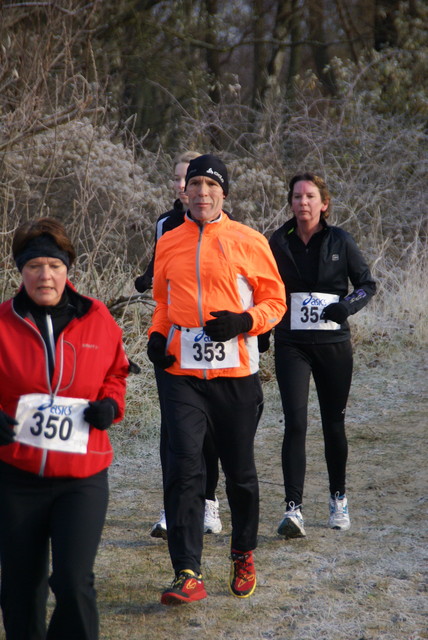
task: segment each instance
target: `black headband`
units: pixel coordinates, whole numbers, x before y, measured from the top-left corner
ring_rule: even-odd
[[[47,234],[44,234],[33,238],[27,243],[24,249],[15,256],[15,262],[20,273],[27,262],[32,259],[40,257],[49,257],[59,259],[65,264],[68,270],[70,263],[70,258],[69,254],[58,246],[51,235]]]

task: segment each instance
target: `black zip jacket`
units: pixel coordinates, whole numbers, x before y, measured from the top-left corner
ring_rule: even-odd
[[[173,206],[173,209],[162,214],[158,218],[156,222],[155,237],[155,246],[152,257],[143,275],[143,276],[152,280],[154,271],[154,264],[156,245],[159,239],[165,232],[173,229],[181,225],[184,221],[185,210],[180,199],[176,199]]]
[[[290,294],[294,292],[315,292],[335,294],[339,296],[339,301],[345,305],[351,316],[367,304],[376,291],[376,285],[365,260],[351,235],[340,228],[328,225],[323,221],[324,230],[319,252],[317,281],[309,281],[303,277],[297,266],[290,248],[289,239],[291,234],[296,233],[297,227],[296,219],[294,217],[274,232],[270,240],[270,245],[286,288],[287,311],[280,323],[275,327],[275,340],[288,343],[304,343],[315,344],[341,342],[350,338],[350,326],[346,320],[338,330],[290,330]],[[349,293],[349,280],[353,286],[353,290]]]

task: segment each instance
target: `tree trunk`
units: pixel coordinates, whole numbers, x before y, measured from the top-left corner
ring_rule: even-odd
[[[263,41],[266,35],[266,30],[264,12],[264,0],[253,0],[253,33],[254,41],[253,52],[254,56],[253,71],[253,80],[252,103],[253,108],[260,108],[262,95],[266,84],[267,68],[267,58],[266,45]]]
[[[290,28],[291,44],[290,50],[288,71],[287,75],[286,96],[286,100],[291,108],[295,97],[295,82],[294,78],[299,74],[301,66],[301,17],[299,7],[299,0],[291,0]]]
[[[395,24],[395,18],[399,10],[400,0],[375,0],[374,38],[374,48],[379,51],[380,50],[387,47],[396,47],[398,44],[398,33]]]
[[[330,95],[335,96],[337,92],[336,83],[334,73],[330,66],[330,56],[328,50],[328,44],[326,44],[324,18],[324,0],[308,0],[308,22],[312,53],[315,65],[316,72],[318,77]]]
[[[220,102],[220,58],[218,49],[216,49],[217,40],[215,26],[215,21],[218,10],[218,4],[217,0],[205,0],[205,4],[207,12],[206,29],[205,39],[209,46],[206,50],[206,58],[208,71],[210,79],[210,85],[208,94],[212,102],[217,106]],[[215,124],[211,124],[208,129],[209,138],[212,145],[215,149],[221,149],[220,132]]]
[[[277,0],[275,22],[272,35],[274,43],[271,55],[267,65],[267,74],[266,83],[263,92],[263,101],[269,103],[273,102],[281,98],[281,72],[283,71],[286,55],[285,41],[288,34],[291,8],[291,0]]]

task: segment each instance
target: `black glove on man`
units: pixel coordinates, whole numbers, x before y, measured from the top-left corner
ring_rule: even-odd
[[[138,364],[133,361],[128,357],[129,366],[128,367],[128,373],[131,374],[135,374],[137,375],[141,373],[141,368]]]
[[[167,338],[158,332],[153,332],[149,339],[147,347],[147,354],[150,361],[155,365],[163,369],[166,369],[174,363],[176,359],[174,355],[167,355],[166,350]]]
[[[19,423],[13,418],[6,413],[0,409],[0,446],[11,444],[15,439],[15,433],[10,427]]]
[[[253,321],[252,317],[248,312],[236,313],[225,310],[214,312],[209,313],[216,319],[206,321],[204,328],[205,333],[214,341],[224,342],[240,334],[250,331],[253,325]]]
[[[257,336],[258,342],[258,347],[259,353],[263,353],[267,351],[268,351],[270,344],[270,337],[272,332],[270,329],[269,331],[264,333]]]
[[[337,302],[326,306],[321,316],[321,319],[331,320],[341,325],[347,319],[349,312],[346,306],[341,302]]]
[[[95,428],[101,430],[105,430],[109,428],[118,414],[118,406],[115,400],[111,398],[105,398],[98,401],[90,401],[88,406],[84,411],[84,419]]]
[[[152,287],[152,278],[150,275],[144,274],[138,277],[137,277],[134,283],[135,288],[138,292],[143,293]]]

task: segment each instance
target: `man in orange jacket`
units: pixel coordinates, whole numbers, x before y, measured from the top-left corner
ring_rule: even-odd
[[[228,170],[218,157],[208,154],[190,161],[186,176],[186,192],[189,202],[184,224],[161,237],[156,250],[153,294],[156,305],[149,333],[148,356],[154,364],[165,369],[165,407],[168,437],[167,467],[164,494],[169,550],[175,574],[171,587],[163,592],[161,602],[167,604],[196,601],[207,596],[200,571],[203,539],[205,471],[202,450],[205,434],[209,429],[217,446],[226,479],[226,488],[232,519],[230,591],[237,597],[246,598],[253,593],[257,583],[252,550],[256,549],[259,512],[259,495],[257,474],[254,461],[254,438],[264,399],[258,375],[258,335],[267,332],[280,321],[286,309],[284,287],[267,241],[260,233],[229,218],[223,211],[223,202],[228,193]]]

